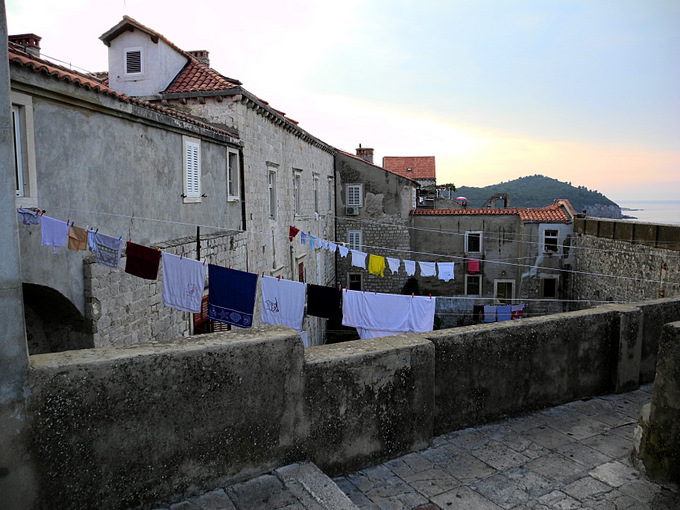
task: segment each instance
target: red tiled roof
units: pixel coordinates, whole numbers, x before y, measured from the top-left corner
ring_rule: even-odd
[[[109,88],[101,81],[91,74],[84,74],[36,57],[10,46],[8,53],[10,65],[16,65],[53,78],[57,80],[66,82],[116,99],[121,102],[128,103],[164,114],[181,120],[211,131],[236,138],[239,138],[234,133],[212,126],[202,121],[175,110],[147,102],[115,91]]]
[[[566,209],[567,206],[556,202],[549,206],[542,208],[513,208],[499,209],[489,208],[469,209],[465,208],[455,209],[417,209],[411,211],[411,215],[428,216],[457,216],[480,215],[519,215],[521,220],[527,222],[556,223],[568,222],[572,219],[569,213]]]
[[[389,157],[387,156],[383,158],[383,167],[395,173],[411,179],[436,179],[435,156],[409,157]]]
[[[419,184],[411,178],[406,176],[401,175],[388,169],[374,164],[369,162],[362,158],[354,154],[343,151],[336,148],[336,150],[344,155],[361,161],[366,164],[373,166],[379,169],[399,176],[417,184]]]
[[[242,82],[224,76],[193,57],[189,56],[189,61],[184,68],[170,85],[161,93],[181,93],[205,91],[219,91],[237,88]]]

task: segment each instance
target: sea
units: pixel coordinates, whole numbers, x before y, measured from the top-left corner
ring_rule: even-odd
[[[616,203],[621,207],[623,216],[637,219],[639,221],[649,223],[665,224],[680,225],[680,200],[665,200],[663,201],[620,201]]]

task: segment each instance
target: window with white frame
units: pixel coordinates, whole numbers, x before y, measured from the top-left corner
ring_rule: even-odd
[[[142,47],[136,48],[129,48],[125,49],[125,75],[130,76],[138,76],[143,74],[143,70]]]
[[[348,184],[346,187],[346,192],[347,196],[346,205],[349,206],[361,207],[363,205],[362,196],[362,184]]]
[[[544,232],[543,241],[543,251],[546,253],[558,253],[559,230],[550,230],[546,229]]]
[[[269,204],[269,211],[270,219],[276,219],[276,170],[270,168],[268,174],[268,182]]]
[[[465,294],[469,296],[481,296],[481,275],[474,275],[466,274],[465,277]]]
[[[552,299],[556,299],[558,296],[558,283],[559,285],[558,277],[545,277],[541,279],[541,293],[543,298]]]
[[[361,251],[362,249],[362,231],[348,231],[348,247],[349,249]]]
[[[482,231],[467,231],[465,237],[465,251],[468,253],[482,253]]]
[[[227,175],[228,201],[235,201],[239,199],[240,190],[239,185],[239,177],[240,171],[239,158],[239,153],[233,149],[228,149],[227,158],[227,162],[228,166],[227,171]]]
[[[294,171],[294,197],[295,215],[299,215],[303,212],[301,210],[302,208],[301,200],[302,186],[302,177],[300,171]]]
[[[184,173],[184,188],[183,199],[184,203],[195,203],[201,201],[201,170],[200,143],[199,139],[183,136],[183,147],[184,159],[183,163]]]
[[[317,214],[319,211],[319,177],[318,175],[314,175],[313,180],[313,194],[314,206],[314,210]]]
[[[16,205],[24,207],[37,207],[37,179],[35,169],[35,150],[33,132],[33,112],[31,96],[14,92],[11,92],[11,103],[12,138],[14,149],[14,158],[13,162],[15,179]]]
[[[12,116],[14,151],[14,163],[16,187],[16,197],[24,197],[25,191],[24,180],[25,166],[25,158],[23,148],[24,143],[22,142],[23,136],[23,124],[20,106],[13,104],[11,112]]]

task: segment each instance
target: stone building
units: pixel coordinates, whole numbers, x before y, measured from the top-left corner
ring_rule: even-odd
[[[240,154],[242,145],[235,130],[215,127],[191,116],[115,92],[91,77],[56,65],[37,56],[39,37],[10,38],[9,54],[13,124],[17,157],[15,166],[16,206],[44,209],[47,216],[100,230],[105,234],[153,247],[174,239],[173,251],[195,258],[197,225],[205,226],[200,234],[205,237],[228,237],[246,228],[241,208],[227,206],[223,197],[228,182],[224,166],[229,154]],[[192,314],[160,306],[160,283],[147,281],[92,263],[92,255],[61,249],[55,254],[50,246],[41,246],[40,226],[19,225],[27,331],[31,352],[132,343],[141,339],[174,337],[191,333]],[[188,169],[185,155],[193,143],[200,147],[199,192],[187,197],[186,185]],[[204,244],[202,256],[218,260],[220,254]],[[30,54],[25,47],[26,41],[33,41]],[[232,243],[234,254],[240,248]]]
[[[418,269],[415,276],[421,293],[447,297],[449,299],[438,299],[438,313],[446,327],[469,323],[475,304],[526,304],[525,315],[540,315],[565,311],[563,300],[569,296],[567,273],[562,272],[571,269],[572,255],[570,248],[574,211],[567,200],[557,200],[553,205],[539,209],[518,208],[498,209],[416,209],[411,214],[411,241],[413,250],[423,253],[419,258],[424,261],[454,262],[454,280],[443,281],[435,277],[422,277]]]
[[[336,239],[350,248],[370,254],[401,259],[410,257],[411,242],[409,228],[409,213],[415,206],[417,182],[389,171],[372,163],[373,149],[358,147],[356,156],[339,150],[335,157],[336,179]],[[403,266],[396,275],[387,270],[383,278],[351,264],[350,259],[337,256],[338,283],[351,289],[393,293],[400,293],[407,279]]]
[[[75,222],[76,226],[99,228],[102,233],[236,269],[325,285],[334,285],[335,266],[333,254],[311,251],[288,239],[289,225],[333,240],[334,176],[333,149],[297,126],[293,121],[241,87],[240,82],[222,76],[192,54],[180,50],[161,35],[127,18],[101,38],[111,47],[111,72],[102,76],[85,75],[40,58],[39,37],[32,34],[11,37],[10,55],[12,108],[17,143],[16,206],[45,209],[48,216]],[[29,340],[32,353],[118,344],[191,335],[199,317],[162,306],[160,281],[147,282],[118,271],[103,269],[90,256],[61,250],[56,255],[40,244],[40,227],[21,226],[21,249],[26,255],[22,268]],[[307,317],[304,326],[311,344],[323,343],[325,320]],[[259,324],[259,306],[255,312],[255,325]],[[207,51],[196,54],[205,60]]]
[[[240,207],[248,226],[244,229],[246,256],[232,265],[238,269],[323,285],[335,285],[335,258],[325,250],[311,251],[297,242],[289,243],[288,234],[290,225],[324,239],[334,239],[334,149],[299,127],[298,123],[244,88],[240,81],[225,76],[209,67],[209,51],[184,51],[160,34],[125,15],[121,21],[100,37],[109,50],[108,84],[114,90],[205,119],[211,124],[238,131],[242,151],[224,164],[224,172],[228,172],[228,189],[223,193],[224,207]],[[313,344],[322,343],[325,321],[307,316],[304,326]]]

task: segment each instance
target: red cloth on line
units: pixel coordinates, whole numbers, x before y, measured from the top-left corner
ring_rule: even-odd
[[[289,240],[291,243],[293,239],[298,233],[299,231],[300,230],[292,226],[290,226],[289,235]]]
[[[144,279],[156,280],[158,272],[161,255],[161,251],[159,250],[128,242],[126,252],[126,263],[125,272]]]
[[[468,273],[479,273],[480,271],[480,267],[479,260],[475,259],[469,259],[468,262]]]

